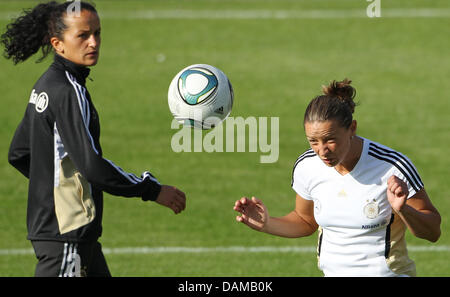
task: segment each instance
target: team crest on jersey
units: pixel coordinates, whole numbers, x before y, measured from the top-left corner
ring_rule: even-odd
[[[378,204],[375,199],[372,199],[372,201],[368,200],[367,199],[367,204],[364,206],[363,211],[366,217],[370,219],[375,219],[379,214],[379,208]]]

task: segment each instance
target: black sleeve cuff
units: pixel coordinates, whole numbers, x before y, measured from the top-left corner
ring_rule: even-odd
[[[144,201],[149,201],[147,200],[154,201],[157,199],[157,198],[161,190],[161,185],[155,182],[150,182],[149,188],[148,189],[144,194],[142,197],[143,202]]]

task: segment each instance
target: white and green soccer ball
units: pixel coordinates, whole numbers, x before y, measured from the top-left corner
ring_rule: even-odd
[[[207,64],[195,64],[182,69],[173,79],[169,87],[168,94],[168,104],[171,112],[176,120],[180,123],[187,126],[204,129],[211,129],[219,124],[228,117],[232,109],[234,97],[232,86],[228,78],[222,71],[215,67]]]

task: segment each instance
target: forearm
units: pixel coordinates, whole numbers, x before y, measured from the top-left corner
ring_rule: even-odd
[[[262,231],[266,233],[283,237],[291,238],[295,238],[308,236],[312,234],[317,230],[317,226],[313,226],[308,223],[304,220],[294,211],[283,217],[269,217],[268,221]]]
[[[441,218],[439,213],[428,210],[419,211],[410,206],[405,204],[400,211],[397,212],[397,213],[403,221],[414,236],[431,241],[431,242],[435,242],[439,239],[441,232],[440,228]]]
[[[18,127],[15,133],[9,148],[8,159],[9,163],[13,166],[26,177],[29,178],[30,162],[30,148],[28,122],[26,118],[24,118]]]

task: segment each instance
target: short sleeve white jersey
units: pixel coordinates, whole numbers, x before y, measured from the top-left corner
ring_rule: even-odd
[[[292,180],[292,187],[303,199],[314,201],[314,217],[319,226],[318,253],[318,266],[324,272],[325,276],[380,276],[415,275],[415,264],[408,256],[404,237],[406,228],[403,222],[392,210],[387,198],[387,180],[394,175],[405,181],[408,186],[410,198],[423,188],[423,184],[412,162],[403,154],[375,142],[363,138],[363,149],[359,160],[351,172],[342,175],[336,171],[334,167],[327,167],[311,149],[302,154],[297,160],[294,166]]]

